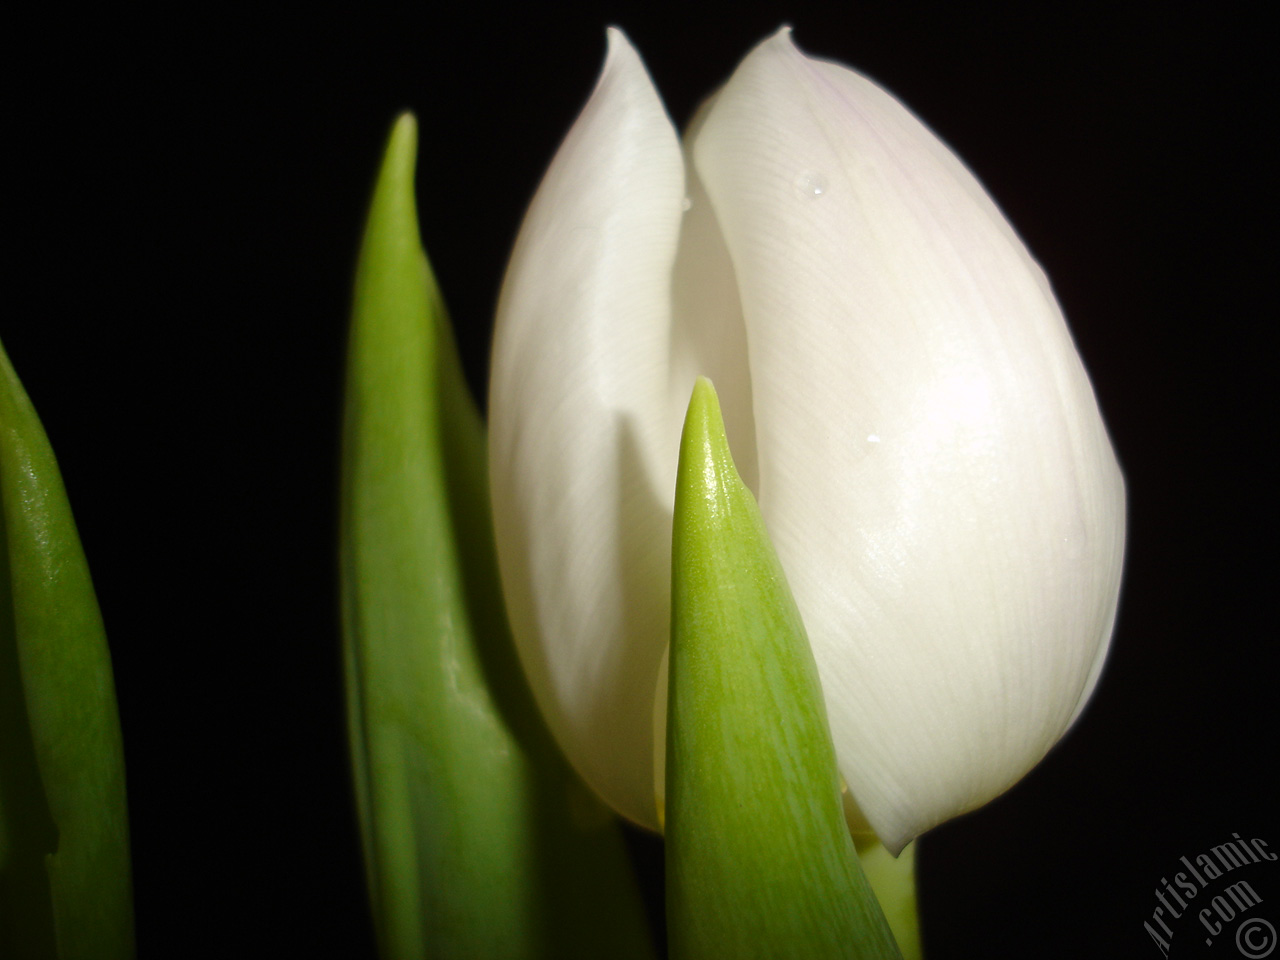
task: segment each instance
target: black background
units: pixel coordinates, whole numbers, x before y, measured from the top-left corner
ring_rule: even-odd
[[[1258,47],[1259,24],[1162,5],[1107,7],[758,4],[677,11],[621,2],[526,10],[421,3],[408,15],[324,3],[293,19],[220,10],[62,16],[15,27],[6,225],[11,256],[0,334],[42,417],[62,465],[111,639],[127,756],[140,956],[373,956],[347,775],[338,660],[334,549],[341,368],[352,268],[368,192],[391,119],[410,106],[422,123],[417,189],[424,239],[455,320],[472,384],[483,392],[491,315],[508,248],[535,184],[596,78],[609,22],[629,31],[678,125],[755,42],[790,21],[802,50],[858,66],[901,97],[975,169],[1051,276],[1095,385],[1127,478],[1131,509],[1126,584],[1110,660],[1090,709],[1049,759],[1002,799],[927,836],[920,850],[922,914],[930,958],[1159,956],[1144,931],[1160,876],[1236,832],[1280,846],[1275,797],[1274,430],[1272,171],[1258,153],[1272,118],[1261,102],[1274,77]],[[1267,901],[1257,911],[1280,925],[1280,864],[1249,867]],[[1174,957],[1203,940],[1190,916],[1175,926]],[[1234,956],[1225,939],[1209,955]]]

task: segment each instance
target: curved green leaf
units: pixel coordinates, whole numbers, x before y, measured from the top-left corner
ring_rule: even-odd
[[[4,351],[0,345],[0,755],[0,957],[127,958],[135,953],[123,749],[107,642],[88,569],[54,455],[37,416]]]
[[[376,935],[384,958],[647,957],[652,952],[617,825],[578,784],[549,740],[523,681],[504,619],[489,512],[483,426],[462,377],[445,312],[419,239],[413,189],[417,129],[407,114],[395,124],[375,190],[358,267],[349,353],[343,445],[343,484],[340,550],[349,731],[359,814]]]

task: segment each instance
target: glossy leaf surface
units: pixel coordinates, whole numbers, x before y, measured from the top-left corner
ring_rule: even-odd
[[[107,640],[88,568],[54,454],[35,411],[4,351],[0,346],[0,632],[0,957],[127,958],[134,955],[133,911],[123,749]]]
[[[666,777],[667,899],[672,956],[677,959],[718,957],[899,958],[891,931],[862,872],[842,812],[838,773],[817,671],[803,625],[755,501],[733,465],[716,396],[708,380],[697,381],[683,432],[675,503]]]

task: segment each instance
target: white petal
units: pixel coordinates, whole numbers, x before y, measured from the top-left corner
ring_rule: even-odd
[[[669,403],[682,423],[696,379],[703,375],[714,382],[724,418],[727,434],[739,474],[753,492],[758,479],[746,335],[736,277],[717,216],[689,156],[688,144],[694,142],[714,103],[714,98],[701,106],[686,133],[687,208],[682,228],[673,281],[673,336]]]
[[[503,285],[496,325],[490,399],[491,482],[500,565],[513,633],[539,704],[565,752],[584,779],[621,813],[656,828],[653,788],[652,719],[654,685],[668,630],[671,501],[679,425],[667,422],[671,278],[682,214],[683,166],[678,139],[637,54],[620,31],[610,29],[608,54],[596,89],[555,157],[526,215]]]
[[[944,819],[984,803],[1018,780],[1061,736],[1093,687],[1115,615],[1123,545],[1124,486],[1088,381],[1046,279],[982,188],[949,150],[888,94],[852,70],[801,56],[784,31],[753,50],[720,94],[694,145],[694,158],[719,219],[739,282],[747,334],[763,511],[807,626],[822,678],[842,773],[871,825],[891,850]]]

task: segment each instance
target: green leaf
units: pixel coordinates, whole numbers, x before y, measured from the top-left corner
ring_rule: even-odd
[[[672,636],[670,653],[666,782],[667,896],[669,939],[672,958],[899,958],[892,934],[862,872],[842,812],[838,774],[817,672],[802,623],[754,499],[733,466],[717,399],[709,381],[700,379],[694,389],[682,436],[673,527]]]
[[[0,345],[0,757],[0,957],[125,958],[135,954],[123,749],[107,642],[88,569],[53,452],[37,416],[4,350]]]
[[[358,267],[347,376],[340,553],[349,729],[358,807],[376,935],[383,958],[651,957],[649,937],[617,824],[572,776],[549,739],[524,683],[504,619],[489,510],[483,426],[462,377],[445,311],[419,239],[413,189],[417,131],[413,117],[404,114],[394,126],[372,202]]]

